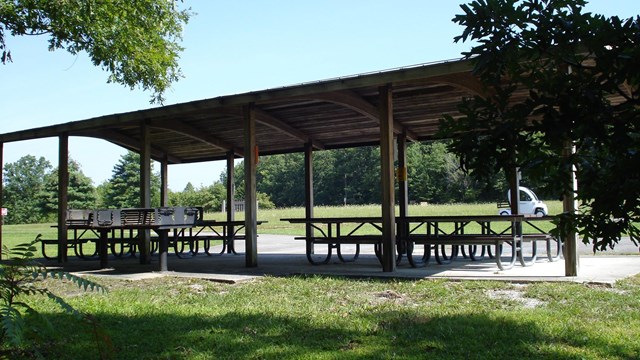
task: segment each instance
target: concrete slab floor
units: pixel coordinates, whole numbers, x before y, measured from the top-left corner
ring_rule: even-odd
[[[566,281],[599,284],[611,286],[617,281],[640,273],[640,255],[630,255],[637,251],[633,244],[625,245],[606,255],[580,255],[579,277],[565,277],[564,261],[548,262],[544,248],[539,250],[538,260],[533,266],[523,267],[517,263],[511,270],[499,270],[494,260],[471,261],[460,257],[447,265],[439,265],[433,259],[427,266],[420,268],[412,268],[405,259],[400,259],[395,272],[383,272],[371,246],[362,246],[360,257],[354,262],[343,263],[334,255],[328,264],[320,265],[311,265],[306,259],[304,242],[295,240],[291,236],[273,235],[260,235],[258,242],[258,267],[246,267],[244,255],[227,254],[208,256],[202,252],[194,256],[186,255],[181,258],[171,253],[168,258],[169,272],[158,272],[159,265],[157,256],[152,256],[151,264],[140,264],[137,257],[126,256],[118,258],[111,256],[109,269],[98,269],[100,262],[96,259],[84,260],[73,257],[65,264],[60,264],[55,261],[42,261],[51,268],[60,268],[78,275],[106,276],[128,280],[134,280],[165,276],[191,277],[230,283],[247,281],[263,276],[314,275],[371,278],[434,279],[467,280],[488,280],[518,282],[553,281]],[[244,242],[238,241],[235,246],[238,251],[244,251]],[[591,249],[586,247],[580,250],[582,254],[592,254]]]

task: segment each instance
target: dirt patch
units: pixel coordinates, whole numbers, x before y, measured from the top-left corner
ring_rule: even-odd
[[[489,298],[497,300],[507,300],[515,302],[521,304],[523,308],[527,308],[530,309],[539,307],[545,305],[545,302],[538,299],[526,297],[524,295],[523,290],[525,286],[521,285],[514,289],[509,289],[487,290],[486,294]]]
[[[384,290],[384,291],[373,293],[372,296],[373,300],[371,301],[374,303],[381,303],[391,301],[397,303],[407,303],[410,299],[404,294],[399,293],[393,290]]]

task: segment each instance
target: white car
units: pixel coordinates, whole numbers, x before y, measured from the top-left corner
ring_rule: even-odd
[[[548,213],[548,209],[546,204],[540,200],[538,198],[534,192],[528,188],[524,187],[520,187],[519,190],[520,195],[519,208],[520,213],[524,215],[546,216]],[[498,211],[499,215],[511,215],[510,202],[510,191],[507,191],[507,196],[508,202],[502,202],[498,203]]]

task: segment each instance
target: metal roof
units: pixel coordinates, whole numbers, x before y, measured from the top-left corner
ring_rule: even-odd
[[[443,114],[457,115],[457,105],[462,98],[481,92],[481,84],[471,73],[472,66],[468,60],[452,60],[326,80],[278,88],[219,97],[136,111],[109,115],[78,121],[9,133],[0,135],[0,142],[9,142],[64,135],[101,138],[139,153],[141,145],[141,124],[146,123],[150,130],[151,155],[155,160],[168,159],[169,163],[189,163],[225,159],[231,150],[241,157],[244,152],[243,107],[252,104],[256,117],[256,142],[262,155],[303,151],[305,143],[312,143],[317,150],[379,144],[380,132],[377,110],[380,86],[391,86],[393,93],[393,113],[396,133],[406,133],[409,139],[424,140],[432,138],[436,132]]]

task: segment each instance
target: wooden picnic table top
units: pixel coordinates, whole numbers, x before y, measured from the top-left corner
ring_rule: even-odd
[[[492,221],[515,221],[544,220],[548,221],[555,218],[551,216],[537,217],[530,217],[523,215],[499,215],[437,215],[396,217],[396,222],[439,222]],[[292,223],[302,223],[306,224],[313,223],[347,223],[370,222],[382,222],[382,217],[315,217],[311,218],[282,218],[281,221],[286,221]]]
[[[231,225],[236,226],[244,226],[246,221],[242,220],[235,220],[231,221],[223,220],[197,220],[195,225],[198,226],[227,226]],[[259,220],[255,222],[258,224],[256,225],[260,225],[264,223],[267,223],[268,221]]]
[[[414,216],[398,217],[395,219],[399,222],[486,222],[497,221],[495,222],[504,221],[514,221],[518,222],[523,221],[525,215],[499,215],[453,215],[419,216]]]
[[[78,224],[68,224],[66,229],[82,229],[105,230],[118,230],[122,229],[127,230],[127,229],[138,230],[142,229],[159,230],[166,230],[182,228],[191,228],[195,226],[195,224],[131,224],[109,225]],[[52,226],[57,227],[57,224]]]
[[[283,221],[287,221],[291,223],[351,223],[374,222],[382,222],[382,217],[316,217],[312,218],[283,218],[279,220]]]

